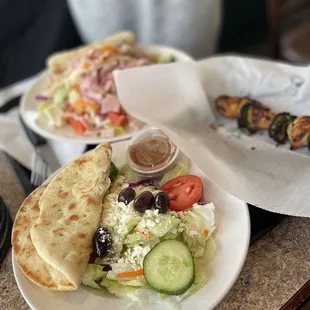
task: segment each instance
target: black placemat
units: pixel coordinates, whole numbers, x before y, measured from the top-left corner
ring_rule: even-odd
[[[1,196],[0,197],[0,265],[1,265],[10,247],[11,243],[11,242],[12,220],[9,212],[7,207],[4,202]]]

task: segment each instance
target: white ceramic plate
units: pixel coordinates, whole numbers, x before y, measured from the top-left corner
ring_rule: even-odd
[[[208,265],[206,272],[208,279],[206,285],[193,295],[187,298],[180,303],[180,310],[190,309],[201,310],[213,309],[227,293],[234,283],[240,272],[247,254],[250,236],[250,223],[247,205],[243,202],[223,191],[212,183],[193,163],[191,166],[191,173],[201,177],[204,184],[204,194],[212,200],[216,208],[216,230],[214,234],[214,239],[217,247],[216,254]],[[24,276],[17,264],[13,252],[13,269],[17,284],[24,298],[32,309],[42,310],[95,310],[110,309],[119,310],[124,309],[124,302],[120,299],[102,290],[97,290],[86,287],[82,285],[77,291],[71,292],[54,292],[43,289],[34,284]],[[112,144],[113,152],[112,160],[117,166],[121,166],[125,161],[125,151],[128,142]],[[143,308],[148,310],[153,309],[168,309],[161,305],[151,305]]]
[[[53,129],[44,126],[38,122],[38,114],[37,110],[38,102],[34,97],[40,94],[43,85],[48,76],[48,72],[46,70],[41,73],[36,81],[23,97],[21,101],[21,115],[26,124],[34,131],[38,134],[48,139],[64,140],[68,140],[85,144],[98,144],[104,142],[115,142],[123,140],[130,139],[131,137],[142,129],[120,136],[107,139],[95,137],[77,136],[71,126],[67,126],[63,128]],[[169,56],[173,55],[177,61],[193,61],[193,59],[187,54],[179,50],[165,46],[152,45],[142,47],[144,51],[149,54],[155,54],[165,56]]]

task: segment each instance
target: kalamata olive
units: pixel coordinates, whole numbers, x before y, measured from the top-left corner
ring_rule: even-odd
[[[147,209],[151,209],[152,207],[153,202],[154,198],[152,192],[148,191],[144,191],[138,196],[136,198],[134,202],[134,208],[137,212],[142,213],[144,213]]]
[[[165,213],[168,211],[169,203],[169,198],[167,194],[163,192],[160,192],[156,194],[154,200],[153,207],[155,210],[159,210],[159,213]]]
[[[135,199],[136,195],[136,193],[134,189],[130,187],[126,187],[128,188],[124,188],[119,194],[118,197],[118,201],[121,202],[125,203],[127,205],[133,200]]]
[[[107,228],[101,227],[102,228],[98,228],[94,236],[93,243],[93,247],[98,257],[102,257],[107,255],[110,251],[112,247],[112,236],[110,232]]]
[[[110,265],[106,265],[104,266],[103,267],[103,271],[107,272],[112,270],[112,267]]]

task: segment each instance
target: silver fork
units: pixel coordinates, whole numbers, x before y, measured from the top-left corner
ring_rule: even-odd
[[[37,187],[39,186],[46,180],[47,176],[47,169],[48,165],[46,161],[43,158],[41,154],[37,151],[36,150],[33,154],[32,159],[32,165],[31,176],[30,181],[33,186]]]

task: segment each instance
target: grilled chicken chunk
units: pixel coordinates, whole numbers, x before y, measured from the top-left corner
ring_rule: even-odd
[[[224,96],[220,96],[215,101],[217,112],[221,115],[227,118],[239,118],[242,107],[246,104],[250,103],[254,103],[258,106],[267,107],[263,104],[246,97],[236,97]]]
[[[291,144],[291,148],[292,150],[297,149],[304,146],[310,146],[310,116],[304,116],[300,117],[297,117],[288,127],[287,132],[289,140]]]
[[[238,123],[240,128],[246,128],[252,133],[253,133],[259,130],[263,130],[268,129],[272,122],[275,116],[275,114],[270,111],[270,109],[264,106],[258,105],[255,103],[250,103],[243,106],[240,113],[240,117],[238,119]]]

